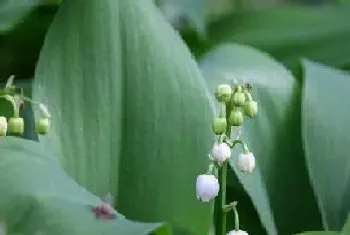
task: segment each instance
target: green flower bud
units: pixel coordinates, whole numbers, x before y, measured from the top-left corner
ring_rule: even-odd
[[[245,115],[246,115],[251,118],[255,116],[258,112],[258,107],[257,102],[253,101],[248,101],[245,103],[244,110]]]
[[[0,136],[5,136],[7,132],[7,121],[6,117],[2,116],[0,116]]]
[[[238,85],[237,87],[236,85],[235,92],[239,93],[243,91],[243,89],[241,85]]]
[[[24,122],[23,118],[17,117],[11,117],[8,122],[8,132],[12,133],[13,134],[22,135],[24,131]]]
[[[226,130],[227,124],[226,118],[222,118],[218,117],[220,118],[215,118],[213,122],[213,132],[217,135],[223,134]]]
[[[226,102],[230,101],[232,93],[232,89],[230,85],[226,84],[220,84],[217,88],[215,94],[217,100],[221,102]]]
[[[233,94],[232,101],[235,106],[243,106],[245,103],[245,94],[242,92],[236,92]]]
[[[36,127],[35,125],[36,131],[37,133],[43,135],[47,134],[48,130],[49,132],[50,127],[50,123],[49,118],[40,118],[36,123]]]
[[[244,120],[244,116],[241,110],[237,108],[234,108],[231,112],[229,118],[229,124],[232,126],[240,126],[242,125]]]
[[[249,91],[246,91],[244,92],[245,96],[245,100],[248,101],[252,101],[253,100],[251,94],[250,95]]]

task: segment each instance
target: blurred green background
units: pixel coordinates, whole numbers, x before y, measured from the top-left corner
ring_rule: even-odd
[[[350,108],[341,107],[332,114],[338,112],[339,116],[327,114],[329,107],[347,99],[348,84],[343,77],[348,77],[347,71],[350,67],[350,0],[299,0],[295,1],[267,0],[156,0],[157,5],[168,21],[179,33],[198,63],[211,92],[220,80],[212,80],[222,75],[216,71],[234,72],[242,77],[247,76],[255,69],[261,72],[257,86],[257,98],[265,105],[261,120],[248,125],[247,131],[250,141],[258,153],[273,160],[261,160],[261,174],[245,181],[233,168],[229,173],[228,191],[230,200],[238,200],[241,213],[241,225],[252,234],[289,234],[307,230],[340,229],[343,225],[349,211],[348,207],[340,207],[338,214],[330,219],[323,217],[326,212],[319,209],[318,200],[329,202],[339,198],[331,194],[326,200],[323,193],[328,191],[328,184],[324,188],[316,186],[318,181],[327,182],[328,175],[322,171],[330,163],[313,157],[323,153],[317,149],[312,156],[313,147],[320,145],[318,137],[347,140],[345,134],[348,127],[345,117],[349,117],[349,112],[339,113]],[[28,0],[0,0],[0,78],[2,82],[13,74],[19,79],[31,81],[34,75],[39,56],[48,30],[60,5],[60,1]],[[344,70],[346,75],[315,65],[307,60],[314,61],[333,68]],[[316,96],[319,103],[326,104],[320,108],[308,105],[313,102]],[[315,168],[316,175],[315,186],[308,176]],[[347,144],[343,144],[337,153],[343,157]],[[342,125],[328,125],[327,120],[342,124],[343,130],[337,130]],[[337,195],[346,201],[347,189]],[[304,128],[313,130],[311,136],[304,134]],[[340,141],[335,141],[328,144],[335,149]],[[341,181],[341,177],[330,180],[332,187],[334,182]],[[308,96],[301,97],[301,92],[310,92]],[[322,129],[331,126],[330,134]],[[302,142],[308,138],[312,139],[307,145]],[[347,165],[340,160],[337,166]],[[305,164],[305,158],[313,158],[309,162]],[[264,182],[260,188],[260,176]],[[324,78],[324,74],[329,75],[329,79]],[[291,144],[291,140],[296,141],[295,145]],[[310,146],[310,152],[305,151]],[[316,177],[319,172],[322,177]],[[229,223],[231,229],[234,223]],[[255,51],[250,46],[260,51]],[[338,171],[334,166],[333,171]]]
[[[349,15],[349,1],[344,0],[212,0],[157,0],[158,5],[168,20],[176,29],[180,30],[181,34],[195,56],[200,56],[210,48],[222,42],[229,41],[250,45],[267,52],[293,69],[298,58],[305,57],[340,68],[350,68],[350,50],[348,44],[350,38]],[[17,78],[29,78],[33,77],[35,66],[47,31],[57,10],[60,0],[0,0],[0,78],[4,81],[10,74],[16,74]]]

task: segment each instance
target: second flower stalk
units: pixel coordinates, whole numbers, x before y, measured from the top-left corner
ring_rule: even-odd
[[[40,113],[40,118],[36,121],[35,126],[36,133],[41,135],[45,135],[49,131],[50,125],[50,114],[47,108],[44,104],[36,102],[27,97],[23,96],[23,90],[21,93],[15,91],[19,90],[13,85],[14,76],[11,76],[8,80],[4,89],[0,89],[0,97],[6,100],[11,103],[13,110],[13,116],[7,120],[5,116],[0,116],[0,136],[6,136],[8,132],[14,135],[22,135],[24,132],[24,125],[25,127],[24,119],[20,115],[20,107],[24,102],[28,102],[39,107]]]
[[[248,147],[243,140],[238,138],[231,140],[231,128],[243,126],[244,116],[251,118],[257,114],[258,110],[257,103],[252,98],[250,93],[251,85],[247,84],[242,85],[238,84],[230,85],[226,84],[222,84],[217,87],[215,94],[216,99],[220,102],[220,109],[219,116],[213,120],[213,131],[217,136],[217,141],[215,142],[209,155],[211,163],[206,174],[198,175],[196,183],[196,188],[197,198],[204,202],[208,202],[219,196],[215,205],[219,210],[221,215],[216,215],[216,235],[248,234],[246,232],[239,229],[239,221],[237,207],[236,209],[237,202],[226,204],[226,185],[227,163],[231,156],[231,151],[237,144],[241,145],[243,151],[239,155],[236,160],[236,167],[241,171],[245,173],[252,173],[255,166],[255,156],[249,151]],[[235,229],[226,233],[226,213],[233,210],[235,217]]]

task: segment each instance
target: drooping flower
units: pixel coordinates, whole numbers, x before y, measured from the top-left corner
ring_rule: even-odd
[[[6,117],[2,116],[0,116],[0,134],[1,136],[5,136],[7,132],[7,128],[8,124],[7,126],[7,121]]]
[[[196,184],[196,191],[197,199],[201,200],[203,202],[208,202],[213,199],[218,195],[220,186],[218,180],[214,175],[202,174],[197,177]]]
[[[237,166],[240,171],[247,173],[251,173],[255,167],[255,158],[253,154],[254,153],[248,152],[244,152],[246,153],[240,153],[237,160]]]
[[[246,231],[240,230],[233,230],[228,233],[226,234],[229,235],[249,235]]]
[[[229,157],[230,159],[231,154],[231,150],[229,146],[225,143],[219,143],[221,144],[215,143],[212,149],[212,152],[211,152],[213,159],[219,163],[219,165],[220,165],[225,162]]]

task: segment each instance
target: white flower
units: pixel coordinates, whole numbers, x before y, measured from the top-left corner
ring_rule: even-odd
[[[255,159],[254,155],[250,152],[246,153],[240,153],[237,160],[237,166],[240,171],[247,173],[251,173],[255,167]]]
[[[229,235],[249,235],[246,231],[240,230],[236,231],[238,230],[233,230],[228,233],[226,234]]]
[[[219,185],[218,179],[213,175],[202,174],[197,177],[196,184],[196,189],[197,199],[198,199],[204,202],[208,202],[216,197],[218,194],[220,186]]]
[[[230,158],[231,154],[231,150],[229,146],[225,143],[220,143],[222,144],[215,143],[212,149],[212,155],[213,159],[217,161],[220,165],[224,162],[229,158]]]
[[[2,136],[6,135],[7,129],[7,125],[8,127],[6,117],[0,116],[0,135]]]

